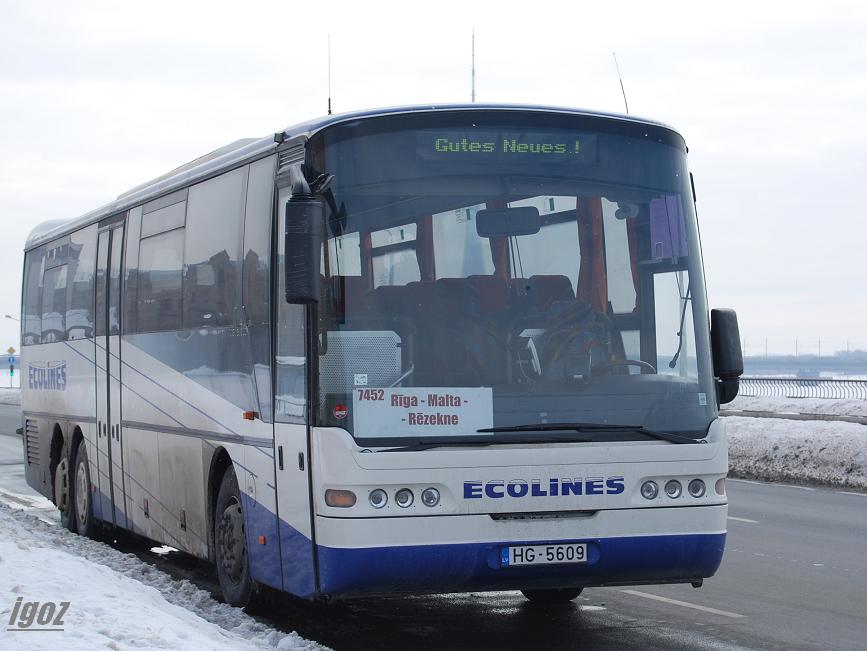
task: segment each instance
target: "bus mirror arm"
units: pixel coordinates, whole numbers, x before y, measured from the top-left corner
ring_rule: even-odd
[[[323,199],[315,190],[327,186],[327,182],[314,181],[314,189],[308,184],[300,165],[293,165],[290,169],[290,178],[292,193],[285,206],[285,231],[284,236],[285,266],[285,295],[287,303],[296,304],[305,304],[318,303],[320,296],[320,270],[322,245],[324,238],[324,225],[325,213]]]
[[[711,343],[714,375],[717,381],[719,404],[725,404],[731,402],[737,395],[739,388],[739,379],[743,373],[743,361],[737,316],[735,311],[730,309],[712,309],[711,314]]]

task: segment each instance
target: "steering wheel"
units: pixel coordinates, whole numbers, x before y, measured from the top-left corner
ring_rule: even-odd
[[[636,366],[640,368],[648,370],[651,374],[657,374],[658,372],[656,368],[650,363],[640,360],[624,359],[626,360],[617,360],[599,365],[592,368],[596,372],[605,372],[613,368],[625,366]]]

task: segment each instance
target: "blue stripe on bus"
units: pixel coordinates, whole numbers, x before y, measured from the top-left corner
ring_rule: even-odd
[[[500,553],[503,546],[513,544],[543,544],[550,541],[525,541],[362,548],[335,548],[318,546],[322,593],[345,596],[407,592],[445,592],[475,590],[498,590],[626,583],[686,581],[713,576],[722,561],[725,538],[723,534],[705,534],[644,536],[587,540],[589,561],[585,564],[511,567],[501,567]]]
[[[313,560],[313,546],[311,540],[282,520],[278,520],[274,513],[242,492],[251,576],[256,581],[300,597],[313,597],[316,593]],[[265,536],[265,545],[260,544],[259,536]]]

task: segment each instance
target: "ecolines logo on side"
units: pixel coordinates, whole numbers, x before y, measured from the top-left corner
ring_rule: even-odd
[[[463,499],[479,499],[485,497],[496,499],[507,497],[515,498],[532,497],[554,497],[574,495],[613,495],[622,494],[625,490],[625,482],[624,477],[597,477],[562,479],[551,478],[544,482],[538,479],[528,481],[520,479],[511,480],[507,482],[503,480],[479,481],[464,481]]]
[[[65,391],[67,387],[67,370],[65,361],[48,361],[44,362],[30,362],[28,365],[28,385],[31,390],[48,391]]]

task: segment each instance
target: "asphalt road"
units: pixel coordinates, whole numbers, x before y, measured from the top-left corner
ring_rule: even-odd
[[[382,598],[331,604],[314,604],[288,598],[278,599],[254,615],[283,630],[297,630],[300,634],[338,649],[509,649],[648,649],[867,649],[867,494],[803,487],[729,480],[730,516],[726,555],[718,574],[699,589],[683,586],[589,589],[573,604],[555,609],[533,607],[517,593],[504,593]],[[18,407],[0,406],[0,488],[23,493],[20,440],[13,432],[20,422]],[[119,543],[176,575],[189,578],[204,588],[214,590],[213,580],[205,564],[180,554],[167,558],[151,554],[147,544]]]

